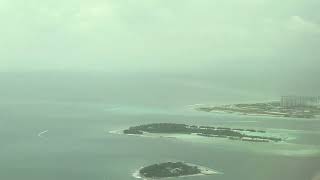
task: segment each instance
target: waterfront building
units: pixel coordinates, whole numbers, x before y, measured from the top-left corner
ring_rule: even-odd
[[[320,96],[316,97],[317,96],[282,96],[281,99],[281,106],[284,107],[291,107],[308,106],[316,106],[320,105]]]

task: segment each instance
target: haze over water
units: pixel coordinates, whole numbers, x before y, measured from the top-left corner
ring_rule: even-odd
[[[136,1],[102,0],[71,0],[67,1],[37,0],[24,1],[12,0],[0,0],[0,7],[0,171],[0,179],[9,180],[130,180],[134,171],[142,166],[168,161],[184,161],[205,166],[224,173],[220,175],[193,177],[185,179],[250,180],[320,180],[320,164],[320,119],[296,119],[259,116],[242,116],[234,114],[195,112],[189,106],[194,104],[220,104],[263,102],[277,100],[283,95],[319,96],[320,88],[319,76],[320,18],[318,11],[320,2],[315,0],[284,0],[280,1],[250,0],[229,0],[223,1],[201,0],[142,0]],[[134,125],[163,122],[261,129],[279,133],[287,138],[287,143],[273,144],[251,144],[221,140],[208,141],[182,137],[177,139],[136,137],[112,134],[108,131],[128,128]]]
[[[154,163],[169,161],[186,161],[206,166],[224,173],[223,175],[197,177],[196,179],[242,179],[281,180],[288,179],[292,180],[311,179],[319,171],[320,155],[319,131],[320,125],[319,119],[312,120],[246,116],[223,114],[210,114],[192,111],[188,105],[197,102],[223,103],[224,98],[228,104],[231,100],[229,91],[225,90],[218,95],[214,93],[220,90],[212,88],[210,95],[197,94],[203,90],[195,87],[191,92],[182,83],[176,83],[176,78],[150,77],[146,78],[136,77],[112,77],[112,83],[107,75],[80,74],[64,75],[51,73],[47,74],[7,74],[1,78],[1,83],[12,82],[1,89],[3,96],[0,105],[1,130],[0,173],[1,179],[66,179],[70,180],[101,179],[134,179],[131,175],[137,168]],[[195,141],[185,139],[145,138],[110,134],[108,131],[122,129],[135,125],[154,122],[168,122],[204,125],[266,129],[282,133],[291,138],[288,144],[277,145],[269,144],[251,144],[224,140]],[[241,97],[236,102],[246,102]],[[180,81],[188,82],[188,79],[181,78]]]

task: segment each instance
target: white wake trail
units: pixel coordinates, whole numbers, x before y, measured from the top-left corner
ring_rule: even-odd
[[[44,130],[46,131],[43,131],[39,133],[38,134],[39,137],[44,137],[42,135],[48,132],[48,130]]]

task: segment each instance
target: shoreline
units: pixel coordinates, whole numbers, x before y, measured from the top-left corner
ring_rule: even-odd
[[[243,150],[247,151],[251,151],[255,153],[272,154],[283,156],[302,157],[313,157],[320,153],[319,149],[319,145],[306,145],[298,143],[292,142],[287,142],[296,139],[296,137],[287,135],[287,133],[283,133],[279,132],[284,139],[286,139],[285,141],[277,142],[277,148],[273,147],[275,143],[268,143],[260,144],[254,147],[259,147],[258,149],[252,148],[247,144],[253,144],[250,142],[242,141],[236,142],[221,138],[216,138],[216,140],[212,141],[205,137],[199,136],[192,134],[187,136],[176,134],[155,134],[137,135],[133,134],[131,135],[122,133],[123,130],[114,130],[108,132],[117,135],[133,136],[143,138],[155,138],[153,139],[161,138],[169,140],[180,140],[189,142],[206,143],[213,143],[217,145],[220,145],[224,147],[232,147],[236,146]],[[137,179],[142,179],[142,177],[139,178],[138,174],[135,174]],[[275,130],[278,131],[282,129],[271,129],[271,131]],[[289,130],[284,129],[285,132]]]
[[[236,111],[228,110],[212,110],[207,113],[218,113],[231,114],[245,116],[250,116],[265,117],[282,118],[295,118],[297,117],[286,117],[282,115],[275,115],[264,113],[266,114],[260,113],[261,114],[257,113],[244,113]],[[197,112],[208,112],[206,111],[195,109]],[[315,118],[296,118],[298,119],[313,119]]]
[[[218,174],[224,174],[220,172],[206,167],[190,163],[187,163],[183,162],[187,165],[192,166],[196,166],[201,172],[197,174],[189,175],[178,176],[172,177],[155,178],[151,178],[145,177],[140,174],[140,170],[144,168],[145,167],[142,167],[138,169],[133,173],[132,174],[133,177],[137,179],[147,180],[158,179],[164,179],[181,178],[187,177],[202,176],[206,176]]]
[[[306,117],[300,117],[288,116],[288,117],[281,115],[275,115],[267,114],[260,113],[262,114],[252,113],[244,113],[236,111],[226,110],[220,110],[204,111],[196,109],[193,109],[198,112],[210,113],[215,114],[213,113],[230,114],[243,116],[260,117],[266,117],[275,118],[288,119],[293,120],[291,119],[298,120],[311,121],[315,121],[320,120],[320,115],[315,115],[315,117],[308,118]]]
[[[169,134],[164,134],[160,133],[162,134],[150,133],[144,132],[144,134],[127,134],[122,132],[126,129],[123,129],[119,130],[114,130],[107,132],[111,134],[121,135],[132,136],[139,137],[154,138],[160,138],[173,139],[177,139],[177,137],[171,136],[166,136]],[[180,135],[178,134],[171,134],[174,135]]]
[[[113,131],[109,131],[109,133],[119,135],[133,136],[137,137],[156,138],[175,139],[179,139],[179,138],[188,136],[188,138],[205,138],[203,139],[211,138],[215,138],[230,140],[236,140],[229,137],[222,137],[208,136],[202,136],[196,133],[187,134],[171,133],[170,134],[166,133],[153,133],[145,132],[142,134],[127,134],[123,132],[125,130],[111,130]],[[236,139],[242,142],[255,143],[260,143],[259,141],[255,142],[253,142],[257,139],[245,138],[239,138],[241,139]],[[289,138],[287,137],[282,137],[281,135],[281,138],[282,140],[278,142],[271,141],[267,142],[263,142],[266,143],[274,143],[272,144],[279,143],[283,143]],[[272,133],[268,132],[267,134],[265,131],[266,136],[271,138],[276,137],[274,138],[279,138],[280,136],[276,136],[274,135],[278,133]],[[249,135],[253,135],[257,132],[247,132],[245,133]],[[235,130],[236,131],[238,132],[239,131]]]
[[[197,104],[187,106],[199,112],[227,113],[232,114],[252,116],[262,116],[271,117],[283,118],[306,119],[318,119],[320,116],[320,107],[310,107],[304,106],[306,107],[288,108],[284,108],[277,104],[274,104],[266,102],[264,103],[239,104],[219,105],[215,106],[211,105]]]
[[[192,112],[204,113],[211,114],[209,113],[216,114],[230,115],[239,116],[258,117],[262,117],[277,118],[282,120],[286,120],[303,121],[320,121],[320,114],[315,114],[314,117],[298,117],[290,116],[286,117],[282,115],[271,114],[263,113],[245,113],[236,111],[228,110],[213,110],[209,111],[199,110],[198,107],[204,104],[196,104],[194,105],[187,105],[188,109],[194,111]],[[243,121],[237,121],[240,122],[245,122]],[[258,122],[256,121],[251,121],[254,122]]]

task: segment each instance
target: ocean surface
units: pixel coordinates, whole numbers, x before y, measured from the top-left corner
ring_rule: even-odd
[[[23,89],[24,76],[14,76],[10,81],[0,77],[1,84],[11,84],[1,90],[0,115],[0,180],[7,180],[133,180],[132,174],[140,167],[160,162],[173,161],[183,161],[208,167],[223,173],[211,176],[186,177],[182,179],[204,180],[319,180],[320,166],[320,119],[294,119],[259,116],[244,116],[235,114],[217,113],[205,113],[191,110],[189,102],[180,99],[168,98],[159,103],[159,99],[166,98],[165,94],[171,92],[164,89],[162,93],[163,98],[152,99],[152,93],[145,96],[139,93],[146,103],[128,98],[127,104],[124,96],[107,99],[97,100],[104,92],[91,90],[80,92],[73,88],[74,93],[58,89],[59,97],[54,89],[50,94],[32,92],[33,88],[39,92],[44,89],[50,89],[47,82],[36,88],[35,81],[29,81],[24,84],[31,83]],[[245,128],[253,128],[265,130],[280,134],[287,139],[286,143],[257,143],[239,142],[219,139],[201,140],[190,138],[152,138],[121,135],[109,133],[109,131],[122,129],[136,125],[157,122],[166,122]],[[99,94],[87,97],[80,101],[80,94]],[[204,96],[199,101],[195,98],[190,103],[202,103]],[[13,93],[9,90],[14,88],[21,88]],[[96,85],[86,89],[96,89],[100,87]],[[8,83],[15,81],[15,85]],[[160,93],[154,95],[161,97]],[[61,94],[69,97],[65,98]]]

